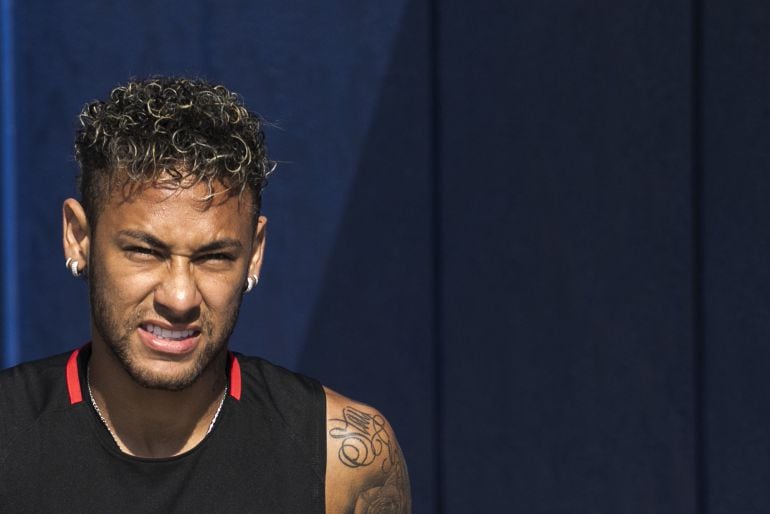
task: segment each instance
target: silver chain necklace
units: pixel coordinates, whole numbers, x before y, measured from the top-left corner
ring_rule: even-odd
[[[116,445],[122,450],[123,449],[117,437],[103,415],[97,404],[93,395],[90,380],[90,365],[87,369],[87,387],[91,403],[102,423],[107,429]],[[224,392],[220,401],[217,409],[210,423],[206,433],[207,436],[211,432],[223,406],[228,390],[228,385],[226,382]]]

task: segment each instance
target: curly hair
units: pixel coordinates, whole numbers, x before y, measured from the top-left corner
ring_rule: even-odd
[[[203,182],[208,184],[210,199],[213,195],[215,181],[221,183],[228,194],[239,194],[251,190],[256,217],[259,211],[262,191],[276,164],[268,159],[262,128],[263,120],[245,108],[239,96],[220,85],[212,85],[202,80],[181,78],[154,77],[143,81],[134,81],[113,89],[107,101],[94,101],[85,106],[79,116],[80,127],[75,142],[75,156],[80,166],[79,187],[84,210],[93,223],[119,179],[121,184],[145,185],[169,180],[184,188]]]

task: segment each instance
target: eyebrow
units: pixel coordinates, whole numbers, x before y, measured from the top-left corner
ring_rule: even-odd
[[[203,253],[225,249],[236,250],[240,250],[244,247],[238,239],[228,238],[223,238],[209,243],[197,249],[194,253]],[[123,236],[138,240],[143,242],[150,246],[160,249],[165,250],[169,249],[168,245],[164,243],[155,237],[145,232],[130,230],[122,230],[118,232],[118,236]]]

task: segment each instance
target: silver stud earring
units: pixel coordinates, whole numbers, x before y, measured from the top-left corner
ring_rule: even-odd
[[[247,277],[245,292],[246,293],[250,292],[253,288],[253,287],[257,285],[259,278],[255,275],[256,276],[251,276]]]
[[[71,273],[74,278],[80,278],[82,275],[84,270],[78,270],[79,261],[71,258],[67,258],[65,266],[69,268]]]

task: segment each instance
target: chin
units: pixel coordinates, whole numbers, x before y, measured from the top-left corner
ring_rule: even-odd
[[[127,351],[123,345],[108,345],[122,367],[132,379],[136,383],[142,387],[155,390],[180,391],[192,386],[199,378],[219,360],[217,357],[223,354],[226,345],[214,345],[206,347],[204,351],[190,360],[181,362],[162,361],[158,362],[148,362],[142,357],[138,357]]]
[[[184,373],[169,373],[155,372],[130,366],[124,368],[135,382],[142,387],[147,389],[171,391],[181,391],[191,386],[197,381],[201,374],[195,371]]]

